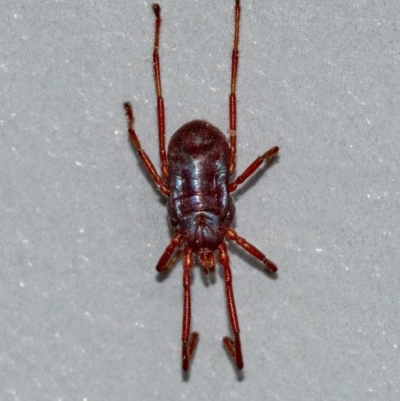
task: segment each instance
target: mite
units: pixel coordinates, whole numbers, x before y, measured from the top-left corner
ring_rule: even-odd
[[[223,342],[237,369],[244,367],[240,338],[240,332],[232,285],[232,276],[225,239],[233,241],[254,257],[261,261],[270,272],[277,272],[277,267],[260,250],[236,233],[231,227],[235,214],[234,202],[231,194],[265,162],[269,162],[278,155],[279,147],[275,146],[254,160],[242,174],[230,181],[235,170],[236,148],[236,82],[238,66],[239,25],[240,15],[240,0],[235,0],[234,39],[232,55],[231,82],[229,101],[229,141],[221,131],[206,121],[196,120],[186,123],[173,135],[169,143],[167,153],[165,146],[165,120],[161,81],[159,54],[158,54],[161,20],[161,10],[158,4],[152,5],[155,16],[155,36],[153,54],[153,62],[157,99],[159,154],[161,162],[161,174],[159,174],[141,145],[133,127],[134,119],[131,104],[127,101],[124,105],[127,118],[129,135],[139,157],[161,193],[167,197],[167,207],[170,223],[174,231],[173,237],[158,262],[156,268],[159,273],[166,273],[172,268],[178,258],[183,255],[183,313],[182,336],[182,370],[188,371],[199,337],[198,333],[190,331],[191,321],[191,271],[196,257],[205,274],[214,273],[216,259],[223,268],[226,290],[227,308],[233,337],[223,337]]]

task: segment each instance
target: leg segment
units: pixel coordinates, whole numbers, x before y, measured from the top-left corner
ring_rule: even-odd
[[[259,168],[264,161],[268,162],[278,155],[279,147],[275,146],[267,151],[263,155],[258,157],[243,173],[236,178],[233,182],[229,183],[228,191],[231,192],[235,191],[239,185],[243,183],[247,179]]]
[[[142,148],[139,140],[133,128],[133,123],[134,121],[131,103],[127,102],[124,105],[125,110],[128,121],[128,130],[131,140],[137,151],[139,156],[143,163],[145,167],[153,179],[161,193],[169,197],[169,191],[168,187],[164,181],[159,175],[150,159],[146,153]]]
[[[162,93],[161,78],[159,56],[158,52],[160,32],[161,20],[160,13],[161,15],[161,7],[157,4],[153,4],[152,6],[154,13],[156,17],[155,26],[155,36],[153,54],[153,62],[155,82],[156,86],[157,98],[157,110],[158,122],[159,144],[159,151],[161,163],[161,169],[163,177],[166,178],[168,177],[168,169],[166,152],[165,147],[165,124],[164,103]]]
[[[238,65],[239,51],[238,53],[239,35],[240,7],[240,0],[236,0],[235,11],[235,24],[234,41],[232,55],[231,82],[231,91],[229,101],[229,119],[230,127],[229,131],[230,139],[229,170],[229,174],[232,175],[235,169],[236,161],[236,92],[236,85]]]
[[[244,238],[239,236],[233,229],[229,227],[226,232],[226,237],[231,240],[234,241],[246,251],[256,258],[263,262],[266,268],[272,272],[276,272],[278,269],[276,265],[270,260],[258,249]]]
[[[241,369],[244,367],[239,333],[240,331],[236,309],[234,299],[232,284],[232,275],[229,263],[229,259],[227,251],[226,245],[223,241],[218,248],[219,252],[218,256],[220,264],[223,266],[226,286],[226,295],[229,318],[232,330],[234,334],[234,340],[228,337],[223,337],[223,342],[236,365],[237,369]]]
[[[156,266],[156,270],[160,273],[167,273],[173,266],[179,256],[181,255],[182,251],[180,250],[177,251],[171,259],[171,257],[176,249],[181,243],[182,239],[182,235],[178,232],[176,232],[171,240],[170,244],[169,244],[160,258]]]
[[[191,282],[191,278],[190,276],[193,265],[193,251],[189,248],[184,248],[184,269],[183,276],[184,298],[183,316],[182,333],[182,368],[184,371],[188,371],[192,357],[196,348],[199,336],[198,333],[194,332],[190,335],[191,307],[190,286]]]

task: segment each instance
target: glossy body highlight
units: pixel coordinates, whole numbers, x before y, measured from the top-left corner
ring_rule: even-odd
[[[169,144],[167,157],[169,173],[168,184],[170,195],[167,202],[169,218],[172,227],[179,230],[183,235],[185,243],[196,253],[215,251],[224,239],[226,230],[233,221],[235,214],[235,209],[232,197],[228,192],[229,176],[229,144],[221,131],[207,122],[200,120],[194,120],[181,127],[172,137]]]

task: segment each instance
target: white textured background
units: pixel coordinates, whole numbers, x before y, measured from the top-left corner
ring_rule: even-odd
[[[166,280],[159,280],[154,267],[170,238],[164,202],[150,182],[128,140],[122,103],[131,100],[136,118],[135,127],[143,145],[158,166],[155,100],[152,66],[153,15],[148,1],[14,1],[0,5],[1,46],[0,51],[0,211],[1,215],[0,324],[0,399],[7,401],[222,400],[343,401],[398,400],[400,396],[399,245],[399,191],[400,6],[398,1],[335,1],[243,0],[238,85],[238,171],[242,171],[256,156],[277,143],[281,148],[280,161],[259,175],[237,195],[236,230],[264,251],[280,268],[277,280],[263,273],[259,264],[230,246],[245,362],[244,375],[237,375],[221,345],[221,338],[229,333],[223,282],[218,270],[215,282],[206,286],[198,267],[193,272],[193,329],[200,332],[200,341],[188,379],[180,372],[180,341],[182,298],[181,263]],[[168,135],[193,118],[205,118],[225,132],[228,127],[228,103],[234,1],[202,1],[162,0],[163,23],[160,49]]]

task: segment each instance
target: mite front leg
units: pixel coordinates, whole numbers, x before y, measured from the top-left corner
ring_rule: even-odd
[[[240,1],[236,0],[235,9],[235,21],[234,40],[232,54],[231,79],[231,91],[229,99],[229,121],[230,127],[229,131],[230,139],[229,167],[229,175],[231,176],[235,170],[236,162],[236,120],[237,116],[236,105],[236,86],[238,66],[239,54],[238,48],[239,42]]]
[[[164,102],[162,92],[161,77],[159,55],[158,51],[159,47],[160,30],[161,22],[161,7],[157,4],[153,4],[152,6],[154,13],[156,17],[155,26],[155,34],[153,54],[153,65],[157,96],[157,113],[158,121],[159,143],[159,151],[161,163],[161,168],[162,174],[164,178],[168,178],[169,173],[166,153],[165,146],[165,123]]]
[[[193,251],[189,248],[184,248],[184,269],[183,276],[184,298],[183,316],[182,333],[182,368],[184,371],[188,371],[199,337],[198,333],[194,332],[190,335],[191,311],[191,301],[190,290],[191,278],[190,276],[193,265]]]
[[[226,295],[229,318],[232,330],[234,334],[234,340],[228,337],[223,337],[223,342],[232,358],[238,370],[244,366],[239,333],[240,331],[236,309],[234,299],[232,284],[232,275],[229,263],[229,259],[227,251],[226,245],[223,241],[218,248],[219,252],[218,256],[220,264],[223,266],[226,286]]]
[[[267,162],[271,161],[274,157],[278,156],[279,149],[278,145],[266,151],[263,155],[258,157],[243,173],[236,178],[233,182],[229,183],[228,190],[230,193],[236,190],[238,186],[248,179],[251,175],[255,173],[258,168],[262,165],[263,161]]]
[[[143,163],[145,167],[153,179],[161,193],[169,197],[169,190],[167,185],[157,172],[153,164],[150,159],[146,153],[142,148],[139,140],[133,128],[133,123],[134,121],[131,103],[127,102],[124,105],[125,110],[128,121],[128,132],[130,136],[131,140],[137,151],[139,156]]]
[[[266,268],[272,272],[276,272],[278,269],[276,265],[270,260],[257,248],[242,237],[239,236],[233,229],[229,227],[226,232],[226,237],[231,240],[234,241],[246,251],[256,258],[263,262]]]

